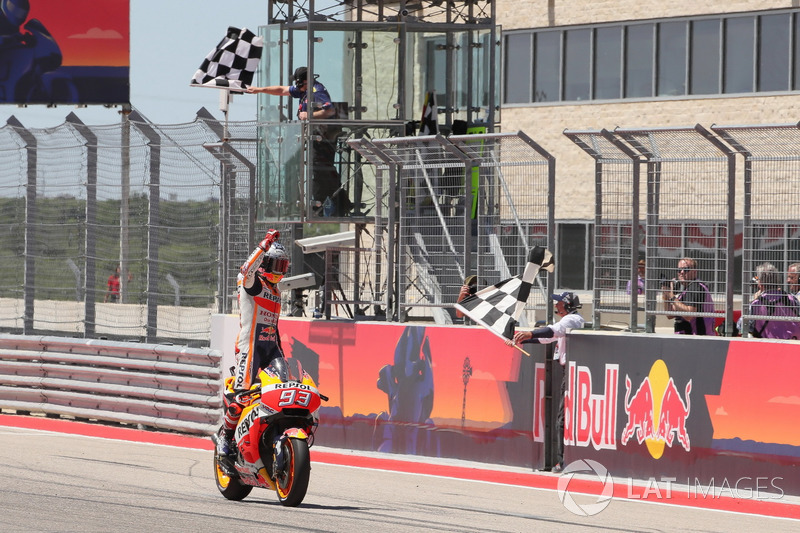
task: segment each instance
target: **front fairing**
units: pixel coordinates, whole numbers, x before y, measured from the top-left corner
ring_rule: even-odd
[[[261,403],[267,408],[274,412],[282,411],[287,409],[291,412],[300,412],[292,409],[305,409],[311,414],[315,421],[318,421],[321,402],[319,391],[314,381],[308,373],[302,372],[302,379],[293,379],[295,376],[285,374],[281,376],[272,366],[260,372],[258,377],[261,383]]]
[[[260,402],[256,402],[246,407],[243,411],[236,428],[234,436],[236,442],[239,450],[244,461],[252,465],[256,465],[260,462],[259,443],[262,435],[268,426],[268,420],[275,413]]]

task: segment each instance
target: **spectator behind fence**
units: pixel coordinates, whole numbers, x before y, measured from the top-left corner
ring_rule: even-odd
[[[754,280],[757,284],[758,290],[749,307],[749,314],[753,316],[790,317],[796,321],[775,320],[759,318],[754,320],[750,323],[749,330],[750,335],[757,338],[788,339],[797,340],[800,336],[800,303],[794,294],[788,293],[781,288],[783,283],[778,269],[770,263],[762,263],[756,269]]]
[[[639,260],[637,267],[637,294],[641,295],[644,294],[645,286],[645,270],[646,264],[644,260]],[[626,287],[626,293],[631,295],[631,281],[629,280]]]
[[[120,286],[121,282],[120,277],[120,268],[118,265],[115,270],[109,277],[107,281],[107,291],[103,302],[108,302],[115,303],[119,301],[120,295]]]
[[[711,316],[705,317],[684,317],[683,313],[693,313],[697,312],[708,313],[714,313],[714,304],[708,287],[697,279],[696,260],[686,257],[679,260],[678,265],[678,278],[666,283],[662,286],[662,296],[664,301],[665,309],[672,312],[667,318],[675,319],[674,330],[676,334],[699,335],[714,335],[713,323],[715,319]]]
[[[460,303],[464,298],[477,292],[477,275],[471,275],[464,279],[464,283],[461,288],[457,299],[457,303]],[[459,310],[456,310],[456,316],[459,318],[464,318],[465,323],[470,323],[468,318]]]
[[[800,279],[797,278],[800,274],[800,263],[794,263],[789,265],[787,273],[787,277],[788,291],[793,294],[800,299]]]

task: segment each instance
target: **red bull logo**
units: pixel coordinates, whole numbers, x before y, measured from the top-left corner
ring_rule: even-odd
[[[564,445],[586,447],[591,446],[595,449],[616,449],[617,405],[619,366],[614,364],[606,364],[604,368],[603,390],[598,391],[593,389],[592,369],[570,362],[567,369],[568,375],[567,388],[564,399]]]
[[[628,421],[621,435],[621,441],[622,445],[626,445],[630,438],[636,434],[637,439],[640,444],[655,434],[652,391],[650,384],[649,377],[644,380],[630,401],[631,381],[627,374],[625,382],[626,387],[625,406],[624,406]]]
[[[625,378],[626,391],[624,407],[628,420],[622,432],[620,440],[623,446],[634,436],[639,444],[645,443],[651,456],[657,460],[663,455],[664,445],[671,447],[676,438],[686,451],[690,451],[690,441],[686,426],[686,421],[690,414],[690,396],[692,384],[691,380],[686,384],[683,397],[669,373],[665,363],[658,359],[652,366],[649,374],[643,381],[631,397],[633,388],[629,375]]]

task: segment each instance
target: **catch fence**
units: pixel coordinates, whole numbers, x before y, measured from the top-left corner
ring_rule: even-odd
[[[376,167],[376,174],[389,176],[390,205],[396,205],[398,210],[388,210],[386,227],[398,227],[396,248],[393,233],[389,232],[389,250],[397,249],[397,261],[389,261],[396,283],[390,288],[388,302],[396,295],[396,309],[387,313],[403,322],[428,313],[438,323],[448,324],[458,320],[453,308],[466,277],[477,274],[479,289],[522,273],[529,250],[537,245],[553,248],[553,205],[555,178],[554,158],[523,133],[452,136],[430,136],[351,141],[350,146],[361,153],[365,161]],[[535,321],[535,310],[549,312],[548,278],[542,275],[520,321],[524,326]]]
[[[193,123],[157,126],[135,113],[112,125],[86,126],[73,115],[55,129],[27,129],[12,117],[0,132],[0,328],[5,332],[208,344],[211,314],[237,312],[235,275],[265,229],[279,228],[288,244],[305,235],[336,233],[347,220],[298,221],[294,213],[287,219],[259,220],[277,204],[272,189],[285,157],[270,147],[270,125],[254,122],[220,123],[202,109]],[[800,262],[800,129],[793,125],[735,126],[568,131],[564,133],[595,161],[595,205],[591,261],[593,325],[613,323],[615,315],[627,315],[628,329],[654,331],[655,318],[670,316],[661,299],[662,287],[675,277],[678,259],[689,256],[698,262],[698,277],[711,288],[715,311],[696,314],[732,323],[741,309],[746,323],[759,317],[749,315],[746,303],[754,290],[751,280],[759,264],[770,261],[784,277],[789,264]],[[557,268],[569,259],[555,245],[555,157],[522,132],[452,136],[351,138],[341,143],[353,175],[370,183],[371,205],[351,221],[357,238],[354,247],[332,244],[306,257],[292,245],[292,275],[314,270],[320,316],[459,323],[453,308],[465,278],[475,273],[482,288],[523,272],[527,252],[538,244],[555,252]],[[520,324],[529,325],[551,313],[548,294],[555,290],[552,276],[540,275]],[[285,291],[285,313],[306,312],[312,305],[295,305],[304,291]],[[280,143],[286,153],[303,149],[297,126]],[[646,261],[642,295],[626,286],[638,287],[637,260]],[[107,282],[119,265],[118,297]],[[284,169],[284,189],[292,185]]]
[[[755,318],[797,321],[799,317],[750,316],[747,304],[757,290],[753,277],[759,264],[769,262],[779,271],[779,288],[794,291],[785,283],[788,266],[800,260],[800,238],[798,165],[800,158],[800,132],[797,125],[712,126],[709,130],[698,124],[694,127],[643,129],[619,128],[614,130],[568,131],[564,134],[595,159],[596,214],[595,218],[593,303],[596,324],[601,322],[601,314],[628,313],[630,330],[636,330],[644,310],[645,330],[653,332],[656,316],[675,314],[662,305],[662,291],[676,280],[678,260],[687,256],[697,263],[697,278],[708,286],[714,301],[714,312],[681,313],[686,316],[713,317],[730,333],[740,313],[744,319],[743,334],[748,335],[747,323]],[[637,261],[646,261],[643,295],[627,289],[637,286]],[[640,166],[645,168],[646,182],[642,184]],[[741,155],[745,164],[736,166]],[[741,302],[735,301],[735,295],[741,295]]]
[[[754,279],[759,264],[770,263],[778,269],[782,288],[789,265],[800,263],[800,124],[748,126],[711,126],[712,131],[719,135],[744,157],[742,178],[743,186],[741,208],[743,224],[741,246],[741,292],[746,302],[759,289]],[[756,319],[769,320],[799,320],[798,317],[769,316],[752,314],[748,306],[742,306],[743,330],[747,334],[749,322]],[[800,294],[800,287],[787,287],[791,293]]]
[[[232,140],[223,141],[221,125],[202,112],[192,124],[154,125],[135,112],[116,125],[86,126],[72,113],[64,124],[52,129],[26,129],[13,118],[0,132],[0,297],[3,301],[0,328],[26,334],[51,332],[90,337],[101,336],[148,341],[170,339],[207,342],[211,313],[230,312],[234,298],[235,270],[254,244],[254,163],[256,159],[256,123],[236,123],[229,132]],[[112,279],[119,267],[119,279]]]

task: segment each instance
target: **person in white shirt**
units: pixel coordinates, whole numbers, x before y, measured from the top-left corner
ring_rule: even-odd
[[[577,295],[571,292],[564,292],[550,296],[556,303],[555,312],[561,319],[557,322],[548,326],[537,328],[531,331],[519,331],[515,333],[513,340],[506,340],[507,345],[530,343],[538,343],[545,344],[556,342],[557,346],[554,352],[554,359],[558,360],[562,367],[566,364],[567,351],[566,334],[573,329],[581,329],[586,321],[578,313],[578,309],[582,307]],[[563,375],[557,423],[557,431],[563,436],[557,440],[558,444],[556,464],[552,467],[551,472],[560,472],[563,468],[563,439],[564,417],[564,394],[566,389],[567,373],[565,368]]]
[[[577,310],[582,307],[577,295],[571,292],[564,292],[560,294],[554,294],[550,297],[556,301],[555,312],[561,319],[557,322],[548,326],[537,328],[531,331],[519,331],[515,333],[513,341],[507,340],[506,345],[530,343],[538,343],[545,344],[557,342],[554,358],[558,360],[561,365],[565,365],[567,352],[566,345],[566,333],[572,329],[581,329],[585,322]]]

